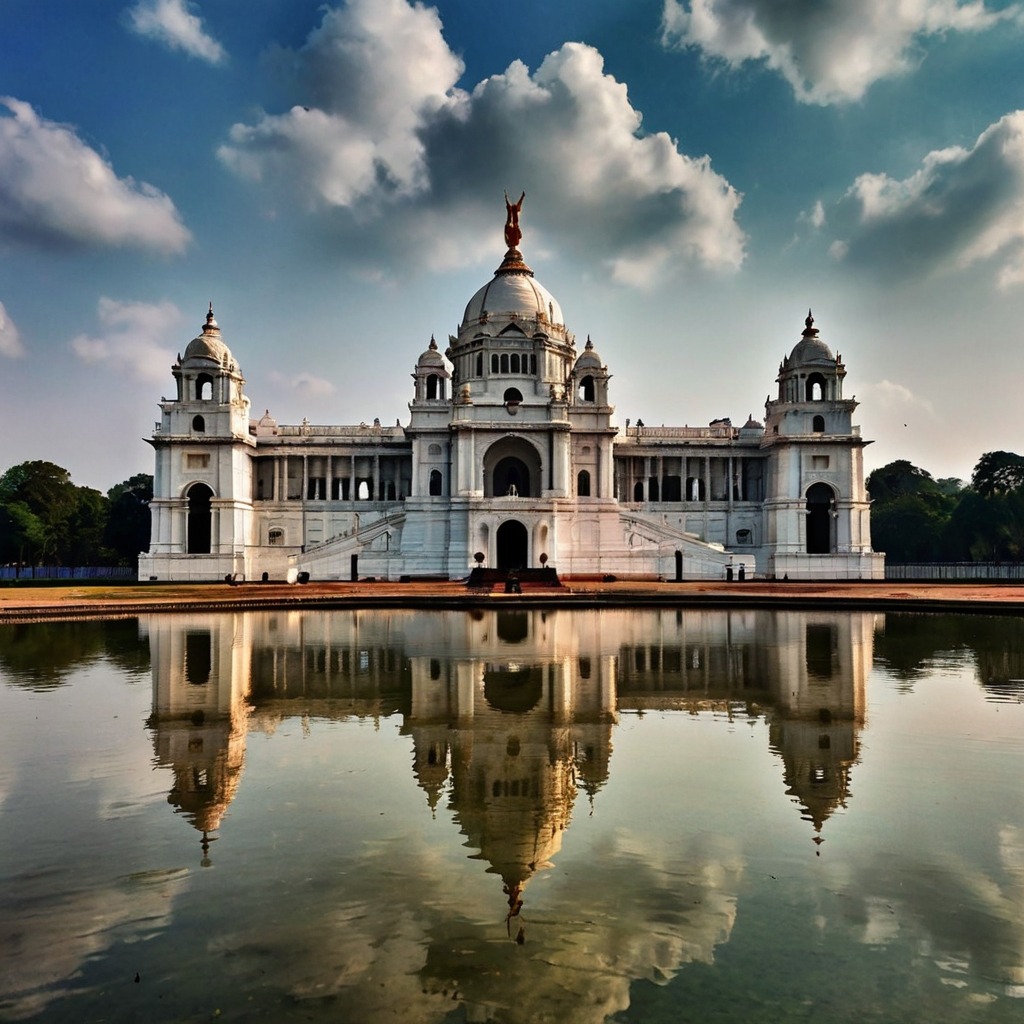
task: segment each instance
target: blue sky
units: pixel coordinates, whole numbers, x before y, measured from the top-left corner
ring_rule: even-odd
[[[699,425],[721,416],[761,418],[781,358],[797,341],[809,306],[826,341],[847,364],[846,394],[859,400],[869,468],[905,457],[938,476],[967,476],[984,450],[1022,450],[1019,394],[1024,358],[1024,4],[976,0],[603,0],[505,3],[469,2],[250,0],[4,0],[0,29],[0,470],[25,459],[50,459],[71,470],[75,482],[103,489],[153,465],[146,437],[172,384],[169,365],[201,327],[210,300],[258,416],[267,408],[280,422],[347,423],[406,420],[413,365],[434,334],[442,344],[503,255],[503,191],[525,191],[522,250],[540,281],[556,295],[580,347],[589,334],[610,370],[618,421]]]

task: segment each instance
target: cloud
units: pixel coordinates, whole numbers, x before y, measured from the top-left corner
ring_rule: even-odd
[[[98,305],[98,319],[103,332],[96,336],[81,334],[71,340],[70,347],[81,361],[91,364],[103,363],[127,371],[129,375],[147,383],[164,383],[169,379],[170,367],[174,360],[173,348],[163,345],[163,340],[172,329],[177,328],[183,319],[180,311],[173,303],[166,301],[155,304],[119,301],[101,296]]]
[[[187,3],[187,0],[138,0],[134,7],[128,9],[125,13],[129,28],[140,35],[153,39],[173,50],[182,50],[187,54],[214,64],[222,63],[226,58],[226,53],[222,46],[204,30],[201,18],[191,12],[195,5]]]
[[[630,104],[626,87],[604,72],[602,55],[590,46],[570,42],[547,56],[535,73],[518,61],[467,91],[457,87],[463,64],[447,47],[436,11],[397,0],[352,0],[346,7],[330,11],[299,52],[279,51],[278,62],[293,68],[292,85],[303,98],[285,114],[263,114],[254,125],[235,124],[218,155],[231,170],[263,184],[282,198],[298,195],[307,210],[329,210],[332,228],[363,234],[358,249],[367,259],[425,258],[435,267],[466,264],[495,249],[504,215],[500,190],[530,195],[523,221],[532,253],[550,245],[574,247],[583,257],[596,258],[627,284],[645,284],[682,262],[732,270],[743,262],[745,237],[735,220],[741,198],[705,156],[687,157],[666,133],[643,133],[640,113]]]
[[[2,302],[0,302],[0,356],[6,356],[12,358],[18,358],[26,353],[17,327],[10,318]]]
[[[337,391],[334,384],[323,378],[317,377],[307,372],[301,373],[294,377],[289,378],[276,371],[271,371],[268,375],[269,380],[274,384],[286,387],[305,397],[313,398],[331,396]]]
[[[0,97],[0,107],[5,107],[13,116],[0,115],[0,238],[42,246],[65,245],[136,246],[165,253],[180,253],[191,238],[170,198],[148,184],[117,177],[109,163],[75,134],[74,129],[40,118],[30,105],[10,97]]]
[[[847,263],[869,268],[887,277],[920,275],[936,269],[964,268],[981,261],[994,261],[998,284],[1004,288],[1024,283],[1024,111],[1014,111],[987,128],[971,148],[951,147],[927,153],[919,169],[902,181],[881,173],[865,173],[856,178],[839,207],[848,217],[849,237],[839,243]]]
[[[1014,3],[998,11],[989,9],[982,0],[859,0],[855,3],[843,0],[692,0],[664,0],[662,40],[667,47],[699,49],[706,56],[736,69],[747,62],[761,62],[784,77],[800,102],[824,105],[858,100],[874,82],[906,73],[918,64],[923,57],[922,42],[929,37],[954,32],[979,32],[1006,21],[1022,21],[1022,6]]]

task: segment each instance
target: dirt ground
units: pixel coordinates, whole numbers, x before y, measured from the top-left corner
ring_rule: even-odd
[[[500,589],[489,591],[470,590],[461,582],[360,583],[324,582],[301,585],[276,584],[154,584],[123,586],[68,585],[58,587],[23,585],[0,587],[0,623],[43,619],[135,615],[164,610],[233,610],[290,607],[438,607],[498,605],[509,603],[575,606],[608,606],[845,607],[920,610],[954,609],[1024,614],[1024,585],[991,583],[819,582],[690,582],[618,581],[613,583],[569,580],[560,588],[527,589],[523,595],[506,594]]]

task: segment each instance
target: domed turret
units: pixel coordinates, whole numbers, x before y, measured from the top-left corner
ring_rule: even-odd
[[[447,383],[451,377],[443,356],[439,350],[435,338],[432,336],[428,347],[418,359],[413,377],[415,381],[415,402],[447,400]]]
[[[232,367],[234,362],[231,352],[221,338],[219,327],[214,316],[211,301],[202,332],[190,342],[186,349],[182,361],[205,360],[227,368]]]

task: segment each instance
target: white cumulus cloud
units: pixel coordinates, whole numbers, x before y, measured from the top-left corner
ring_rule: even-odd
[[[29,104],[10,97],[0,97],[0,107],[10,112],[10,116],[0,114],[0,239],[43,245],[85,245],[136,246],[166,253],[180,253],[191,238],[170,198],[148,184],[117,176],[108,161],[79,138],[72,128],[41,118]]]
[[[909,276],[943,268],[963,268],[984,260],[993,260],[999,285],[1007,287],[1024,283],[1024,111],[1014,111],[988,127],[971,148],[949,147],[928,153],[915,173],[901,180],[882,173],[866,173],[858,176],[847,192],[844,204],[854,215],[849,237],[841,241],[847,261],[875,269],[887,275],[898,274]]]
[[[6,356],[12,358],[18,358],[26,353],[17,327],[10,318],[2,302],[0,302],[0,356]]]
[[[177,306],[167,300],[154,304],[116,300],[102,296],[98,303],[97,317],[101,330],[97,335],[80,334],[70,341],[70,348],[85,364],[106,364],[146,383],[165,383],[169,378],[170,368],[174,360],[174,348],[165,344],[165,338],[181,324],[182,316]]]
[[[979,0],[750,0],[664,0],[662,38],[666,47],[697,48],[706,56],[736,68],[747,62],[760,62],[785,77],[800,102],[822,104],[857,101],[875,81],[906,73],[922,59],[922,44],[928,37],[953,32],[974,32],[989,29],[1004,21],[1021,21],[1022,7],[1016,3],[995,11]]]
[[[555,242],[601,261],[623,282],[642,285],[683,261],[715,268],[736,268],[744,258],[745,236],[735,220],[742,196],[712,168],[709,156],[688,156],[666,133],[642,131],[641,115],[630,103],[626,87],[604,71],[602,55],[590,46],[570,42],[548,55],[534,73],[519,61],[467,91],[457,86],[464,66],[447,46],[436,11],[401,0],[350,0],[346,7],[330,10],[300,51],[279,53],[280,63],[294,69],[292,86],[302,98],[287,113],[262,115],[253,125],[235,124],[218,155],[235,173],[265,183],[277,196],[300,195],[308,209],[347,210],[350,216],[335,221],[352,231],[374,219],[373,239],[366,231],[361,252],[392,247],[388,254],[429,252],[432,267],[472,262],[500,236],[502,189],[529,194],[523,222],[532,251]]]
[[[173,50],[180,50],[191,56],[216,64],[223,62],[226,56],[224,49],[204,28],[202,20],[194,11],[195,5],[182,0],[139,0],[136,4],[125,12],[128,26],[138,34],[155,40]]]

